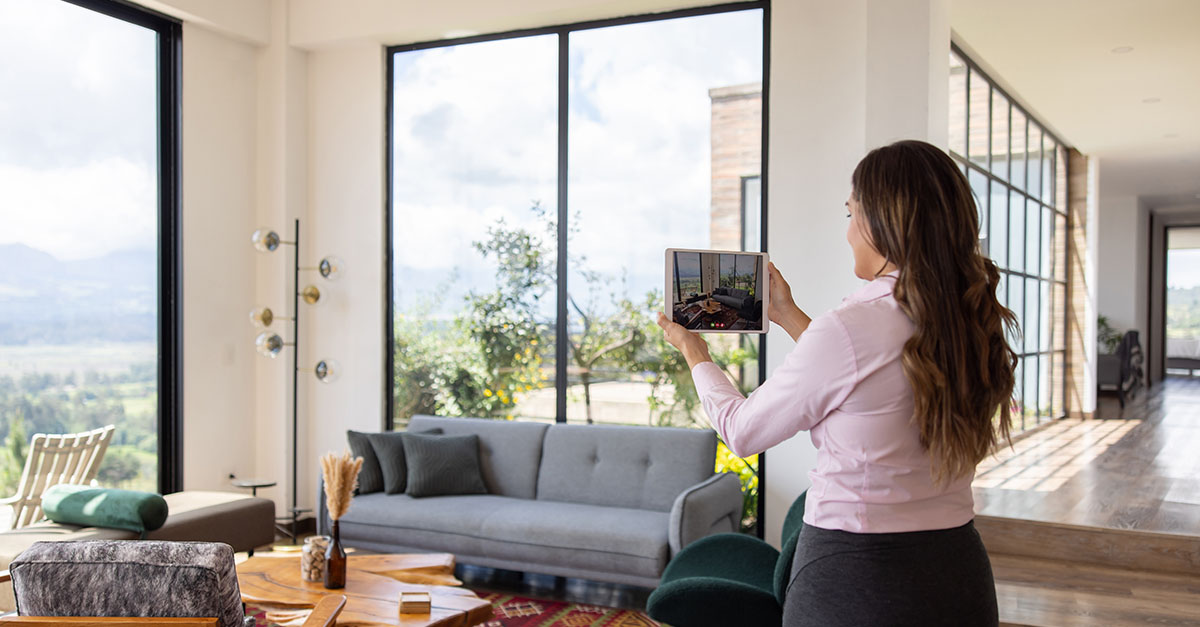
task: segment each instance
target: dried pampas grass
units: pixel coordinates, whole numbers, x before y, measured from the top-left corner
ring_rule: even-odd
[[[358,482],[358,477],[363,461],[361,457],[350,458],[350,452],[345,452],[339,457],[332,453],[328,453],[321,457],[321,462],[329,513],[332,520],[338,520],[343,516],[349,507]]]

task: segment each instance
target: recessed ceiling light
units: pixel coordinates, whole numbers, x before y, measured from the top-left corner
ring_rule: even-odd
[[[1133,51],[1133,46],[1120,46],[1112,49],[1111,52],[1115,54],[1123,54],[1128,53]]]
[[[1161,102],[1161,98],[1157,97],[1149,97],[1142,100],[1143,103],[1152,104]]]

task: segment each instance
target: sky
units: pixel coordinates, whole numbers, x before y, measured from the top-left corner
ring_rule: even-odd
[[[755,10],[574,32],[569,39],[568,207],[574,229],[568,252],[578,266],[604,274],[606,286],[585,285],[574,268],[568,278],[571,294],[603,308],[614,292],[640,299],[651,289],[664,290],[663,252],[667,247],[707,248],[709,244],[710,178],[710,88],[761,81],[761,11]],[[489,287],[491,273],[471,247],[497,220],[543,233],[543,225],[528,208],[536,201],[555,216],[557,151],[557,37],[548,35],[396,54],[395,62],[394,173],[395,260],[400,311],[428,284],[438,284],[444,312],[458,310],[465,289]],[[404,283],[402,278],[419,274],[422,278]]]
[[[157,248],[156,113],[156,36],[153,31],[64,2],[37,0],[3,0],[0,4],[0,110],[0,244],[20,243],[47,252],[63,261],[93,258],[121,250]]]
[[[1167,270],[1167,282],[1169,288],[1189,288],[1200,286],[1200,249],[1173,249],[1168,251]]]

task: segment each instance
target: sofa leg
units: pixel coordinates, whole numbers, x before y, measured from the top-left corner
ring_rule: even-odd
[[[560,597],[565,594],[566,590],[566,578],[561,576],[555,576],[555,594]]]

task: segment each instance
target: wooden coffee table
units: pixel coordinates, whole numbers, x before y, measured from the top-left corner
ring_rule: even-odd
[[[325,589],[321,582],[306,582],[300,576],[299,556],[254,556],[236,566],[243,601],[264,607],[267,611],[267,620],[283,626],[301,624],[309,612],[323,597],[333,594],[346,595],[346,606],[337,618],[338,625],[368,626],[397,625],[408,627],[467,627],[483,623],[493,615],[490,604],[466,589],[453,587],[462,583],[453,577],[454,557],[449,554],[352,555],[348,556],[346,588],[338,590]],[[401,591],[423,591],[432,593],[432,611],[428,614],[398,614],[398,598]]]

